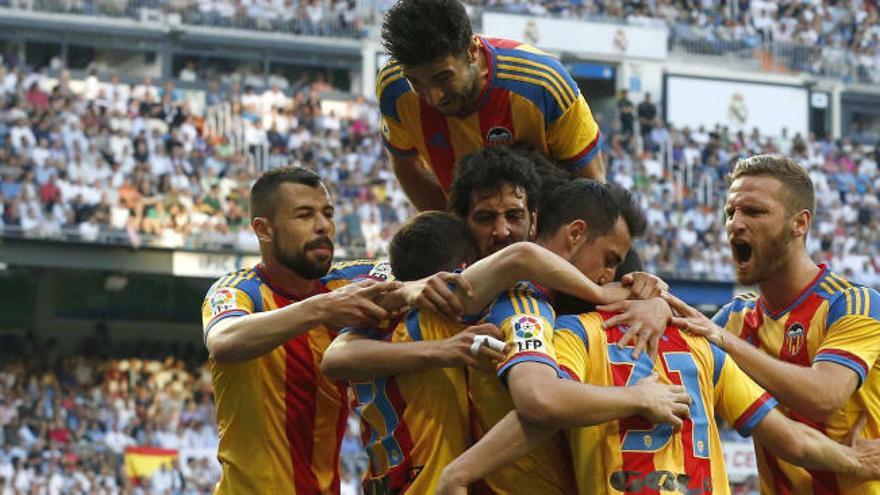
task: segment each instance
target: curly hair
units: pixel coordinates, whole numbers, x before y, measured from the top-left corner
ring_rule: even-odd
[[[483,194],[498,191],[506,184],[523,191],[526,197],[527,208],[531,212],[536,211],[541,193],[541,178],[537,173],[535,164],[524,152],[504,147],[489,147],[463,157],[457,164],[449,195],[449,209],[462,218],[467,217],[471,207],[471,202],[475,193]]]
[[[382,45],[391,57],[405,66],[414,66],[432,62],[449,55],[460,57],[465,56],[473,34],[471,23],[463,4],[457,0],[399,0],[385,15],[381,31]]]

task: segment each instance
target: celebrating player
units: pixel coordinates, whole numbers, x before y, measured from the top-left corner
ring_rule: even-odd
[[[301,168],[271,170],[259,178],[252,188],[251,203],[252,226],[259,240],[262,260],[258,266],[225,275],[211,286],[202,306],[205,341],[209,351],[220,439],[218,456],[224,470],[216,494],[230,494],[274,492],[292,494],[334,493],[339,491],[338,457],[348,411],[345,388],[328,380],[317,369],[322,355],[335,333],[327,328],[373,324],[389,315],[373,301],[395,287],[394,283],[363,282],[331,293],[327,291],[369,274],[374,264],[352,263],[329,270],[333,253],[333,208],[328,192],[315,173]]]
[[[838,439],[853,427],[860,415],[867,415],[866,437],[880,439],[880,374],[877,359],[880,348],[880,293],[850,282],[823,265],[816,265],[808,255],[805,244],[814,213],[814,192],[810,177],[796,161],[780,156],[760,155],[739,161],[730,176],[731,183],[725,209],[727,231],[738,283],[758,286],[760,294],[739,295],[711,320],[673,297],[669,301],[682,317],[673,321],[682,328],[705,336],[729,353],[741,368],[779,400],[790,417]],[[863,494],[880,492],[880,484],[813,469],[799,469],[762,447],[757,451],[763,493],[817,493]]]
[[[386,14],[382,29],[382,43],[392,58],[378,74],[376,93],[382,115],[381,130],[395,173],[408,197],[419,210],[446,210],[446,197],[458,159],[485,147],[525,142],[582,176],[604,180],[604,163],[600,152],[601,140],[599,129],[579,88],[558,60],[528,45],[509,40],[488,38],[474,34],[464,6],[457,0],[400,0]]]
[[[877,479],[880,475],[880,446],[877,441],[853,439],[854,448],[836,443],[817,431],[787,418],[776,407],[776,401],[742,372],[725,353],[705,340],[687,334],[672,326],[664,332],[658,360],[652,361],[645,353],[636,359],[616,345],[623,331],[615,325],[605,330],[602,324],[612,316],[609,312],[559,316],[554,341],[559,368],[564,371],[563,376],[600,385],[629,385],[656,372],[664,382],[683,385],[691,398],[690,416],[677,432],[667,424],[655,424],[638,417],[612,421],[597,427],[569,431],[575,469],[581,494],[610,493],[730,493],[721,442],[714,418],[719,415],[745,435],[752,434],[757,444],[778,456],[798,465],[838,472],[854,480]],[[554,433],[560,425],[528,423],[512,412],[471,449],[447,467],[441,479],[439,494],[467,494],[465,487],[522,455]],[[524,357],[544,364],[552,355],[539,358]]]
[[[494,326],[485,323],[462,331],[464,325],[444,318],[436,312],[413,310],[398,323],[371,329],[353,329],[337,338],[325,354],[321,369],[334,378],[351,380],[357,406],[368,433],[367,447],[371,462],[365,489],[366,493],[433,493],[443,468],[470,445],[468,390],[464,365],[480,366],[475,354],[482,354],[499,361],[505,354],[480,343],[479,337],[490,335],[500,336]],[[590,299],[599,299],[603,292],[565,260],[532,243],[516,243],[468,268],[460,279],[461,304],[468,309],[483,307],[500,292],[525,276]],[[447,213],[427,212],[412,219],[394,236],[391,247],[391,268],[397,280],[415,280],[442,270],[452,270],[467,262],[471,244],[469,233],[463,221]],[[655,418],[670,419],[674,408],[687,397],[682,390],[646,382],[642,386],[617,390],[584,387],[571,393],[584,396],[594,404],[584,418],[621,417],[634,410]],[[618,291],[619,297],[628,295],[629,290]]]

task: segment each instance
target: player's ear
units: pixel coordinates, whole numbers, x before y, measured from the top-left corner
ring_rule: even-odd
[[[806,237],[810,229],[812,218],[812,213],[808,210],[804,209],[794,215],[792,222],[792,237]]]
[[[575,219],[566,226],[567,234],[567,239],[570,247],[575,247],[584,243],[587,238],[587,225],[585,221],[581,219]]]
[[[538,216],[537,211],[530,211],[529,214],[531,220],[529,229],[528,234],[528,240],[533,240],[536,238],[537,224]]]
[[[266,217],[254,217],[251,222],[252,227],[259,241],[264,242],[272,242],[273,232],[271,225]]]
[[[479,36],[473,33],[468,49],[468,59],[469,63],[475,63],[478,59],[479,54],[481,47],[481,42]]]

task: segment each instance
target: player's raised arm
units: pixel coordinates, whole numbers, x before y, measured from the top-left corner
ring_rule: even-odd
[[[368,280],[339,290],[309,298],[275,311],[248,314],[243,307],[241,313],[218,321],[206,329],[206,346],[211,356],[218,362],[237,362],[249,360],[263,355],[294,337],[320,325],[335,328],[375,323],[388,317],[388,313],[374,302],[380,296],[397,288],[397,282],[377,282]],[[235,312],[237,308],[231,307],[223,311]]]

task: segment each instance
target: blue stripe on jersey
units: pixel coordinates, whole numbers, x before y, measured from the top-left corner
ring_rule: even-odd
[[[713,380],[713,384],[717,385],[724,365],[727,354],[721,349],[714,344],[710,343],[709,345],[712,353],[714,363]]]
[[[579,337],[585,348],[589,350],[589,344],[585,329],[578,315],[560,315],[556,320],[555,330],[566,330],[570,331]]]
[[[738,432],[743,436],[749,436],[751,432],[766,416],[772,410],[777,407],[778,402],[774,397],[769,397],[767,401],[763,404],[755,411],[752,414],[746,422],[741,428],[738,428]]]
[[[259,277],[255,276],[254,277],[240,281],[235,287],[245,292],[251,298],[254,308],[254,313],[256,313],[264,311],[262,294],[260,288],[263,282]]]
[[[402,77],[386,86],[379,97],[380,109],[382,115],[390,117],[400,122],[400,119],[397,107],[397,103],[400,97],[411,90],[411,86],[406,78]]]
[[[757,299],[752,299],[750,293],[737,296],[729,303],[724,306],[711,320],[721,327],[726,327],[730,314],[734,312],[741,312],[747,309],[754,309],[757,303]]]
[[[563,378],[572,379],[572,377],[566,373],[563,372],[559,367],[551,358],[541,355],[535,355],[528,354],[515,357],[505,364],[502,368],[497,371],[497,375],[504,380],[508,371],[515,365],[525,362],[534,362],[544,364],[553,368],[559,378]]]
[[[345,280],[354,281],[359,280],[367,276],[377,264],[377,262],[368,260],[363,260],[347,263],[343,263],[336,267],[331,267],[330,271],[323,277],[320,280],[322,284],[326,284],[332,281]]]
[[[545,128],[550,126],[554,122],[563,114],[563,110],[559,105],[553,95],[543,87],[538,84],[510,79],[506,77],[515,76],[520,78],[520,74],[502,70],[498,70],[496,76],[495,85],[525,98],[532,102],[544,116],[544,122]]]
[[[420,324],[420,315],[419,310],[415,309],[410,311],[406,316],[405,323],[410,339],[415,342],[423,340]]]
[[[550,84],[548,85],[555,90],[561,101],[560,102],[565,109],[569,108],[577,99],[577,93],[572,91],[562,76],[558,76],[555,71],[544,65],[538,66],[529,64],[519,60],[514,60],[506,59],[497,61],[497,70],[510,74],[515,74],[544,81]]]
[[[575,99],[579,93],[579,89],[576,83],[558,59],[548,54],[534,53],[516,49],[507,49],[495,47],[496,55],[520,58],[549,67],[548,72],[555,75],[554,79],[564,82],[573,95]],[[532,68],[530,64],[523,64],[523,66]],[[509,63],[506,61],[498,63]]]
[[[822,352],[816,355],[813,361],[814,363],[822,361],[831,362],[845,367],[850,369],[857,374],[859,381],[857,388],[861,387],[865,380],[867,375],[867,371],[864,364],[856,361],[846,356],[834,353],[833,350],[826,352]]]

